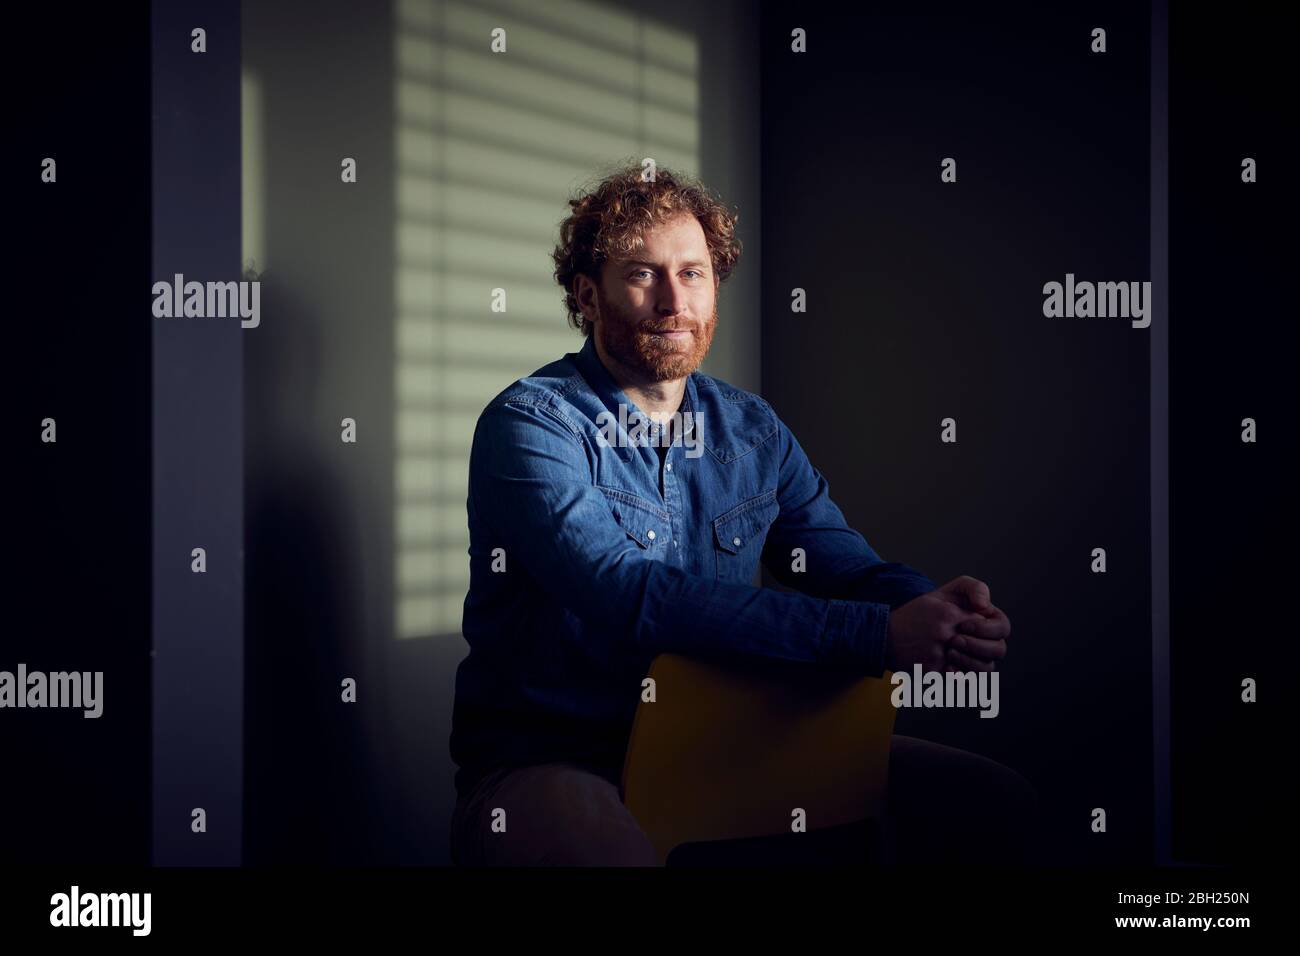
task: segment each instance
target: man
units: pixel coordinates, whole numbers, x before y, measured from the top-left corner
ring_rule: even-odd
[[[879,676],[884,669],[991,670],[1005,654],[1010,625],[982,582],[963,576],[941,587],[906,565],[884,562],[846,521],[794,437],[763,399],[696,371],[713,341],[718,288],[738,263],[737,217],[699,185],[662,169],[649,181],[631,166],[574,200],[553,257],[571,321],[587,339],[583,347],[508,387],[481,414],[472,444],[468,501],[471,577],[462,630],[472,650],[458,670],[451,740],[458,794],[451,835],[453,861],[464,864],[653,864],[654,850],[620,799],[618,778],[649,663],[662,652],[725,658],[775,658]],[[1008,859],[1013,821],[1029,811],[1033,795],[1022,777],[982,757],[896,735],[891,748],[889,810],[892,843],[922,860],[941,861],[962,848],[961,831],[980,829],[987,848]],[[760,560],[794,594],[753,586]],[[976,829],[954,812],[953,800],[973,808]],[[790,569],[795,548],[805,556],[802,572]]]

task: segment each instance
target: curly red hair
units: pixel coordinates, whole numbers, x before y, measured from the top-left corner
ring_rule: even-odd
[[[590,326],[578,305],[573,284],[580,273],[599,283],[603,263],[611,258],[624,258],[642,245],[645,230],[684,213],[694,214],[703,229],[713,266],[716,286],[729,277],[740,258],[741,244],[734,232],[739,217],[698,181],[663,168],[656,168],[653,180],[644,180],[641,164],[624,166],[570,200],[571,213],[560,225],[560,239],[552,254],[555,265],[554,277],[563,289],[569,323],[584,335],[590,335]]]

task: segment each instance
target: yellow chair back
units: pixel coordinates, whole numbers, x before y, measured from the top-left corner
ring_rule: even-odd
[[[821,668],[784,662],[716,663],[665,653],[654,660],[648,676],[654,679],[655,701],[638,704],[622,775],[622,799],[653,843],[663,864],[674,847],[687,842],[733,839],[790,833],[796,807],[803,809],[808,831],[879,817],[884,807],[890,744],[896,712],[890,701],[889,671],[880,678],[838,675]]]

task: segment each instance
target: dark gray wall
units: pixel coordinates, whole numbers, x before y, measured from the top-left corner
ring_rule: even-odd
[[[867,9],[797,9],[773,3],[763,17],[763,392],[794,431],[849,519],[884,557],[919,567],[940,584],[964,573],[982,579],[1011,620],[1010,654],[1001,672],[1001,715],[991,721],[963,711],[900,710],[897,731],[980,752],[1020,770],[1038,786],[1048,807],[1049,856],[1059,862],[1149,862],[1152,824],[1149,479],[1149,334],[1122,319],[1046,319],[1041,310],[1047,280],[1149,280],[1149,10],[1119,3],[1073,10],[1018,4],[906,14]],[[1107,808],[1110,830],[1102,842],[1088,828],[1092,807]],[[1095,24],[1109,29],[1109,53],[1091,55],[1088,35]],[[790,54],[790,29],[808,30],[808,54]],[[957,158],[959,182],[940,183],[940,160]],[[958,444],[940,443],[940,420],[957,419]],[[808,313],[789,312],[793,287],[807,289]],[[1108,573],[1090,573],[1092,548],[1106,548]]]
[[[259,331],[243,328],[239,318],[174,317],[153,319],[153,819],[153,862],[157,865],[237,865],[241,862],[243,795],[243,441],[241,416],[243,336]],[[231,282],[239,277],[239,7],[228,0],[179,7],[153,6],[153,264],[155,281]],[[194,28],[206,31],[206,53],[192,51]],[[205,550],[205,572],[192,571],[195,548]],[[192,830],[194,810],[203,810],[205,833]]]

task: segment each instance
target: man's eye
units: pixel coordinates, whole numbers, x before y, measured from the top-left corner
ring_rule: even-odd
[[[648,275],[650,274],[649,270],[639,270],[633,274],[633,278],[643,275]]]

